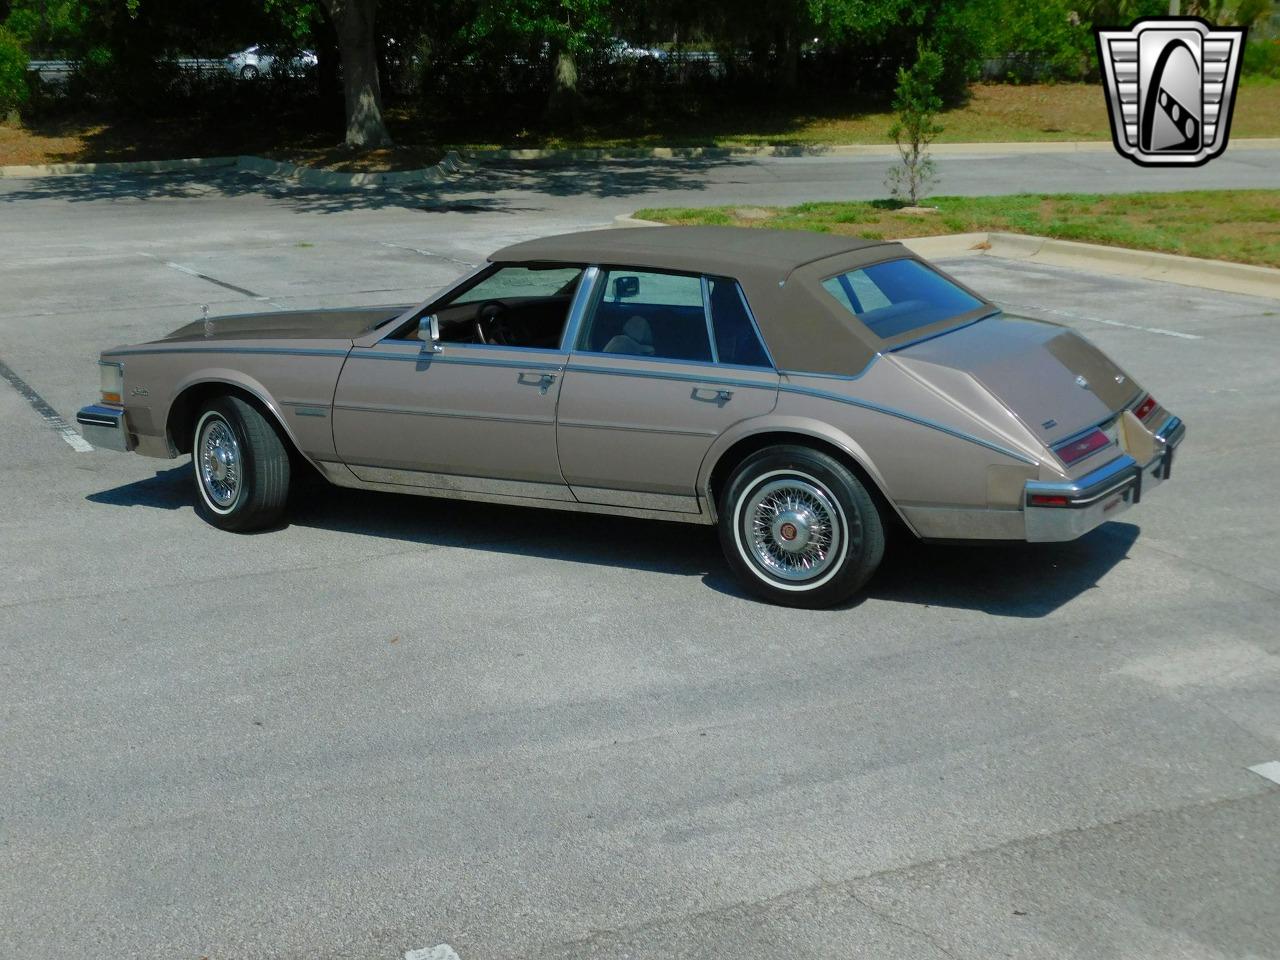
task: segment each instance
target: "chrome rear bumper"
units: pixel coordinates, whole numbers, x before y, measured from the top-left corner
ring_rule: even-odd
[[[86,440],[94,447],[128,453],[135,445],[127,427],[124,410],[117,407],[100,404],[91,404],[78,411],[76,419]]]
[[[1139,502],[1143,495],[1170,477],[1174,452],[1185,436],[1186,426],[1178,417],[1171,417],[1155,436],[1161,451],[1151,461],[1142,465],[1126,454],[1075,481],[1064,482],[1028,481],[1025,486],[1024,506],[1026,539],[1032,542],[1050,542],[1076,539]]]

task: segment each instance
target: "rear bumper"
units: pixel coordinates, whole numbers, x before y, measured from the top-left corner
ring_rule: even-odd
[[[1075,481],[1067,482],[1028,481],[1025,486],[1024,510],[1026,539],[1032,542],[1052,542],[1076,539],[1139,502],[1146,493],[1169,478],[1175,451],[1185,436],[1186,426],[1178,417],[1171,417],[1155,435],[1159,451],[1148,463],[1141,465],[1127,454]]]
[[[94,447],[122,452],[127,452],[133,448],[135,444],[128,430],[124,410],[120,408],[101,404],[92,404],[81,409],[77,414],[76,420],[85,439]]]

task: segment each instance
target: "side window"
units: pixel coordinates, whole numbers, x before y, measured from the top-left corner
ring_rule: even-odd
[[[771,363],[748,314],[745,300],[736,281],[732,279],[713,277],[708,279],[710,307],[715,336],[717,359],[722,363],[749,366],[770,367]]]
[[[680,360],[709,361],[713,359],[706,311],[703,304],[701,278],[691,275],[621,269],[605,270],[594,308],[579,338],[577,349],[592,352]]]
[[[515,265],[498,268],[473,285],[455,294],[449,299],[431,304],[398,331],[394,339],[419,340],[418,321],[430,311],[439,319],[442,342],[523,348],[559,349],[572,300],[584,271],[582,267],[557,265],[545,267]]]

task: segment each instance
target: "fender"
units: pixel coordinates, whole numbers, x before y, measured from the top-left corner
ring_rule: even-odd
[[[277,403],[271,394],[261,382],[241,371],[225,368],[205,368],[191,374],[180,381],[174,389],[173,398],[166,407],[164,414],[166,437],[170,432],[170,416],[175,402],[190,388],[209,383],[220,383],[236,387],[254,396],[268,411],[295,451],[310,464],[320,470],[318,463],[303,450],[294,433],[283,416]]]
[[[739,442],[752,436],[767,433],[786,433],[818,439],[835,446],[856,462],[868,475],[886,501],[907,526],[914,531],[906,517],[888,493],[884,479],[867,453],[850,435],[826,423],[808,418],[770,413],[762,416],[737,422],[720,435],[711,446],[704,458],[698,474],[697,488],[707,504],[707,510],[713,522],[717,519],[717,507],[711,488],[711,476],[716,466],[727,451]]]

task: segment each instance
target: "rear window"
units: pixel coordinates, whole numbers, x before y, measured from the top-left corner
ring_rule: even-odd
[[[823,288],[879,338],[890,339],[972,311],[982,306],[982,302],[921,263],[910,258],[888,261],[840,274],[822,281]]]

